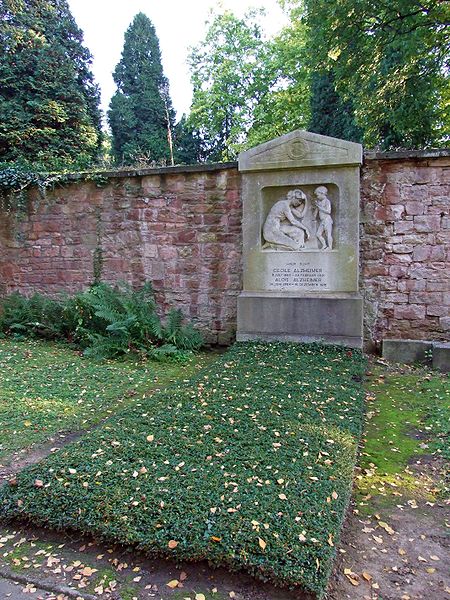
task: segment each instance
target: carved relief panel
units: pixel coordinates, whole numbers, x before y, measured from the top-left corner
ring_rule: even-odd
[[[315,186],[264,188],[262,192],[263,205],[262,210],[263,223],[261,229],[262,251],[331,251],[337,246],[338,188],[333,183]]]

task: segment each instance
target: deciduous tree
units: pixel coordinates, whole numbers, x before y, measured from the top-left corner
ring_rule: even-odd
[[[254,121],[254,111],[268,90],[270,76],[266,68],[268,57],[267,47],[257,20],[258,11],[251,11],[240,20],[232,12],[227,11],[212,16],[204,41],[193,49],[190,56],[191,78],[193,86],[193,100],[188,122],[197,130],[201,140],[204,154],[210,160],[232,160],[244,146],[247,134]]]
[[[336,90],[344,100],[352,99],[358,124],[364,129],[364,140],[367,145],[388,148],[428,146],[445,142],[449,135],[448,103],[445,107],[445,95],[448,101],[449,41],[448,26],[450,19],[449,3],[441,0],[337,0],[331,3],[326,0],[285,0],[281,2],[289,11],[293,28],[306,24],[309,29],[310,66],[313,71],[334,73]]]

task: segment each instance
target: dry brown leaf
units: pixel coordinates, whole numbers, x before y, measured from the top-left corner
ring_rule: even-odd
[[[34,483],[35,487],[43,487],[44,483],[42,480],[36,479]]]
[[[266,548],[267,544],[262,538],[258,538],[258,541],[259,545],[263,551]]]
[[[195,600],[205,600],[205,595],[201,593],[197,593],[195,596]]]
[[[154,440],[154,435],[148,435],[147,438],[146,438],[148,442],[153,442]]]
[[[278,495],[279,499],[283,500],[287,500],[287,496],[284,494],[282,493]]]
[[[166,584],[169,588],[174,589],[179,586],[179,581],[175,579],[170,581]]]
[[[383,538],[379,536],[372,535],[373,539],[379,544],[383,544]]]
[[[86,567],[80,571],[81,575],[86,577],[90,577],[91,576],[98,571],[96,570],[98,569],[94,569],[87,566],[88,567]]]
[[[351,574],[354,576],[346,575],[347,578],[353,586],[359,586],[360,584],[359,580],[355,578],[357,577],[355,574]]]
[[[369,582],[372,581],[373,577],[368,573],[363,571],[362,576],[365,580]]]
[[[390,535],[393,535],[395,532],[388,524],[382,521],[380,521],[379,520],[378,525],[382,528]]]
[[[168,543],[168,547],[171,549],[173,549],[177,547],[179,543],[179,542],[174,540],[170,540]]]

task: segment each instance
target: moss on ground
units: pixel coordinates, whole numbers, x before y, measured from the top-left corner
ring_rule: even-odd
[[[368,394],[366,430],[364,436],[364,445],[360,462],[361,471],[356,480],[356,499],[362,513],[368,513],[407,500],[435,500],[440,491],[434,480],[418,472],[411,467],[414,458],[433,452],[435,456],[446,457],[448,452],[448,430],[450,419],[450,390],[447,377],[435,372],[403,366],[394,366],[378,361],[367,383]]]

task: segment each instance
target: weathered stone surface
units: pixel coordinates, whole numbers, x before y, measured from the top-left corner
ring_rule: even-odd
[[[432,367],[445,373],[450,373],[450,343],[433,343],[433,350]]]
[[[335,320],[332,309],[333,301],[327,301],[335,293],[354,294],[358,291],[359,205],[359,170],[356,165],[361,159],[361,147],[356,144],[304,132],[297,131],[257,147],[240,155],[238,168],[242,171],[243,210],[243,294],[238,303],[238,339],[248,339],[251,334],[257,337],[261,334],[281,339],[304,339],[305,335],[311,339],[348,340],[354,337],[350,345],[362,345],[362,331],[351,336],[346,331],[344,314],[337,309]],[[337,328],[326,335],[320,324],[332,323]],[[303,320],[314,328],[308,331],[295,328]],[[267,327],[259,318],[271,315]],[[312,292],[316,294],[316,302],[304,296]],[[252,315],[260,315],[254,321]],[[339,323],[343,331],[339,335]]]
[[[95,256],[101,256],[96,268],[104,281],[113,282],[123,279],[136,286],[147,280],[152,281],[157,297],[165,310],[171,306],[177,306],[202,329],[208,341],[215,343],[228,342],[236,329],[236,297],[241,287],[241,228],[240,183],[235,165],[204,166],[147,171],[142,175],[132,173],[127,177],[112,177],[104,188],[98,189],[93,183],[83,182],[49,192],[45,203],[39,198],[31,203],[30,212],[16,217],[8,216],[9,224],[0,214],[0,292],[20,291],[29,294],[35,291],[56,294],[61,291],[74,292],[90,285],[94,279]]]
[[[431,362],[430,354],[432,349],[432,343],[428,341],[424,341],[404,339],[384,339],[382,346],[382,357],[388,360],[405,364],[415,364],[422,363],[426,364]]]
[[[243,292],[238,298],[238,327],[237,338],[239,342],[253,339],[293,341],[325,341],[355,347],[362,347],[362,299],[355,294],[341,295],[336,294],[325,297],[315,296],[269,295],[262,293]]]
[[[362,162],[362,145],[309,132],[297,130],[256,147],[240,154],[239,159],[239,172],[291,169],[330,165],[355,165],[359,166]]]
[[[78,178],[64,187],[48,192],[45,200],[33,192],[28,211],[19,215],[0,212],[0,294],[16,290],[29,294],[36,290],[52,294],[63,290],[71,292],[87,287],[93,281],[95,249],[102,248],[102,277],[109,281],[126,280],[136,285],[147,279],[151,280],[164,307],[177,304],[207,332],[210,341],[231,339],[236,326],[236,298],[241,288],[242,258],[241,229],[241,177],[235,164],[152,169],[105,174],[108,183],[100,188]],[[449,307],[443,302],[436,303],[433,296],[405,300],[404,294],[427,291],[448,294],[450,290],[450,152],[440,151],[436,153],[382,153],[366,158],[361,174],[361,286],[364,294],[365,338],[378,343],[384,336],[449,341],[450,331]],[[418,215],[406,214],[407,202],[420,203]],[[413,247],[412,252],[400,254],[394,245]],[[404,311],[408,304],[425,307],[425,311]],[[394,205],[401,207],[387,213],[384,209]]]
[[[380,154],[365,162],[362,173],[362,207],[365,215],[371,217],[363,222],[361,236],[362,258],[362,284],[365,300],[365,336],[373,340],[381,340],[387,332],[390,337],[441,340],[448,339],[446,308],[435,294],[417,296],[416,292],[448,292],[450,288],[449,240],[447,235],[450,189],[448,178],[450,155],[448,151],[442,151],[435,157],[425,161],[421,153],[410,153],[402,160],[393,160],[393,154]],[[376,255],[367,249],[374,247],[380,250]],[[388,264],[389,278],[383,269]],[[394,219],[392,232],[392,224],[387,218]],[[407,301],[404,294],[409,294]]]

